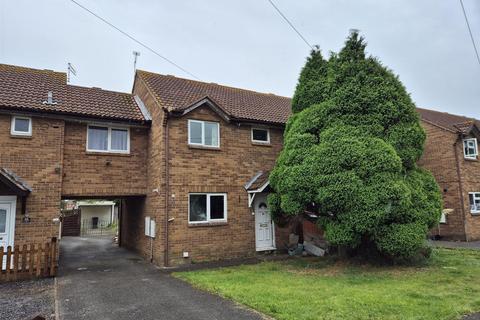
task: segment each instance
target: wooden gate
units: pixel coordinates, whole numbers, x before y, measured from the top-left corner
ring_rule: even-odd
[[[81,226],[81,214],[80,210],[75,210],[72,214],[67,216],[63,216],[62,221],[62,236],[80,236]]]

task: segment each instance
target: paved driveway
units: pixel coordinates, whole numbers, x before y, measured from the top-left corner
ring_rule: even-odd
[[[125,249],[114,246],[109,239],[101,239],[73,237],[66,237],[61,240],[61,257],[59,275],[57,279],[57,294],[58,308],[60,319],[72,320],[79,319],[140,319],[144,320],[155,319],[263,319],[260,315],[219,297],[193,288],[185,282],[176,279],[156,268]]]

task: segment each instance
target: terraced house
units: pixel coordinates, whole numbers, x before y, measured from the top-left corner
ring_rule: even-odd
[[[136,72],[132,94],[68,85],[65,73],[4,65],[0,65],[0,225],[0,246],[46,241],[59,235],[60,226],[56,221],[60,214],[61,199],[120,199],[120,245],[135,250],[154,263],[164,266],[199,261],[251,256],[260,250],[283,250],[291,227],[280,228],[271,221],[266,200],[269,190],[268,175],[282,147],[284,126],[290,114],[290,98],[140,71]],[[428,136],[425,155],[419,163],[433,172],[444,192],[446,214],[438,230],[431,231],[443,236],[466,240],[480,239],[480,174],[478,158],[478,123],[471,119],[419,109]]]

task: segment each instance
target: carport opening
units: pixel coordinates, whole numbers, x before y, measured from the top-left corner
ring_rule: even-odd
[[[111,238],[114,243],[119,243],[120,215],[122,204],[122,199],[64,199],[61,203],[61,233],[62,237],[68,236],[85,237],[98,237]]]

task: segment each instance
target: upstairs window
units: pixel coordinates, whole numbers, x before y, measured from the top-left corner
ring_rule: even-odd
[[[190,193],[189,196],[189,223],[223,222],[227,221],[227,197],[225,193]]]
[[[215,122],[211,122],[195,120],[188,120],[188,143],[191,145],[195,145],[209,147],[219,147],[220,140],[219,133],[219,123]]]
[[[251,132],[251,136],[252,142],[261,143],[270,143],[270,140],[269,129],[261,128],[252,128]]]
[[[480,214],[480,192],[476,192],[478,193],[469,193],[470,206],[472,215],[473,214]]]
[[[464,155],[466,159],[477,159],[478,153],[478,148],[477,139],[473,138],[469,139],[466,139],[463,141],[464,145]]]
[[[87,151],[98,152],[126,153],[129,153],[130,142],[129,139],[129,128],[119,128],[99,126],[92,125],[88,126],[87,141]]]
[[[11,129],[11,133],[12,135],[21,136],[31,136],[32,134],[32,119],[29,117],[25,117],[15,116],[13,117],[12,118]]]

